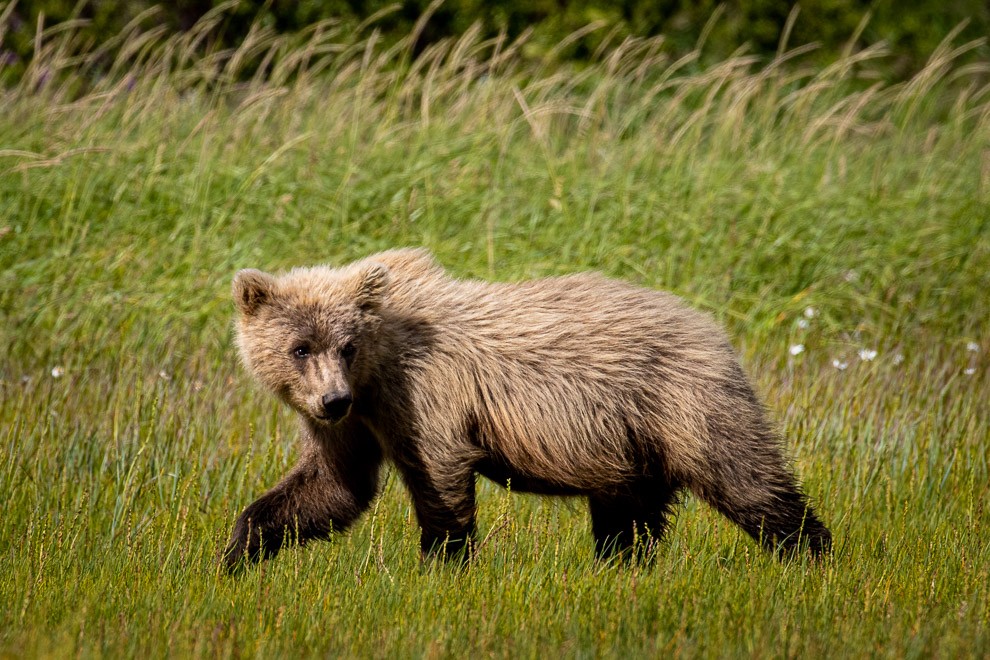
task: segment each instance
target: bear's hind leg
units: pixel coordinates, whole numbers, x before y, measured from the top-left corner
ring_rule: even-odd
[[[707,489],[702,496],[724,515],[734,522],[767,549],[778,554],[793,554],[806,544],[814,556],[819,556],[831,551],[831,535],[795,483],[784,484],[778,483],[760,498],[737,498],[731,489]]]
[[[716,451],[709,457],[709,468],[689,484],[692,490],[769,550],[781,554],[792,554],[806,545],[814,556],[825,554],[831,550],[831,534],[815,513],[787,465],[774,439],[767,434],[748,445],[735,444],[735,448],[746,447],[746,451],[733,455]]]
[[[663,479],[650,479],[634,485],[623,492],[605,495],[599,494],[589,497],[596,554],[599,558],[619,557],[624,560],[634,559],[639,560],[651,558],[667,527],[671,510],[677,500],[679,485]]]

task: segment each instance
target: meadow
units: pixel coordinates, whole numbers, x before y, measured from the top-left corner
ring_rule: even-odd
[[[884,80],[884,46],[849,52],[826,67],[804,63],[809,47],[782,47],[777,57],[709,61],[703,48],[675,59],[659,39],[612,41],[584,65],[522,57],[525,42],[465,35],[412,53],[415,34],[396,44],[326,22],[291,38],[258,27],[236,51],[214,51],[203,44],[221,16],[211,15],[184,36],[128,29],[111,45],[81,43],[69,25],[39,33],[35,60],[0,75],[0,352],[0,656],[23,657],[339,655],[381,657],[813,656],[984,657],[990,651],[990,64],[958,62],[972,47],[949,36],[922,71],[903,83]],[[275,482],[295,460],[296,422],[240,368],[232,341],[231,277],[238,268],[345,262],[384,248],[425,245],[456,275],[507,281],[593,269],[646,286],[671,290],[724,323],[777,423],[807,490],[835,536],[835,554],[823,561],[777,561],[724,519],[689,496],[652,565],[616,565],[595,561],[585,502],[511,494],[479,479],[480,552],[468,568],[421,564],[411,502],[394,473],[375,506],[349,533],[296,550],[232,579],[217,571],[217,557],[239,510]]]

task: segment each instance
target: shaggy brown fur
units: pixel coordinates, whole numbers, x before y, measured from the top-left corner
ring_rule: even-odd
[[[422,549],[456,551],[471,540],[474,529],[476,472],[518,491],[588,496],[597,552],[629,554],[635,536],[649,543],[660,538],[681,487],[689,488],[770,549],[794,549],[803,538],[815,555],[830,549],[830,535],[802,495],[764,413],[725,336],[708,316],[690,309],[672,295],[589,274],[509,284],[455,280],[424,250],[384,252],[342,268],[297,269],[278,277],[252,270],[238,272],[232,289],[239,309],[238,340],[245,365],[270,389],[301,414],[304,452],[297,466],[282,482],[241,513],[225,555],[228,566],[276,554],[285,542],[322,538],[351,524],[375,498],[381,461],[391,460],[408,486],[422,531]]]

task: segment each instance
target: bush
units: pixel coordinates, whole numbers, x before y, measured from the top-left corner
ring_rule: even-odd
[[[527,52],[534,57],[546,55],[566,37],[592,22],[608,27],[583,36],[558,54],[575,59],[588,58],[605,38],[663,34],[673,54],[688,52],[707,31],[706,52],[712,58],[723,58],[742,45],[759,54],[775,53],[794,5],[782,0],[731,1],[635,0],[612,2],[601,0],[448,0],[434,9],[418,40],[419,49],[443,37],[460,34],[478,22],[487,36],[503,31],[513,38],[533,29]],[[902,4],[891,0],[806,0],[801,5],[789,39],[790,46],[818,42],[825,58],[831,57],[858,34],[858,46],[885,40],[894,55],[889,71],[895,76],[905,76],[919,69],[939,42],[956,26],[968,22],[959,39],[977,38],[990,32],[990,7],[981,0],[961,0],[951,3],[928,0]],[[318,0],[221,3],[216,0],[182,0],[162,6],[144,18],[145,28],[160,25],[171,31],[188,29],[211,10],[221,8],[225,19],[209,44],[224,46],[239,42],[255,22],[280,32],[293,32],[322,19],[335,18],[353,26],[379,13],[374,25],[388,37],[407,35],[421,16],[430,9],[430,0],[408,0],[399,4],[381,0]],[[83,36],[94,44],[107,40],[154,4],[146,0],[40,0],[10,9],[3,44],[6,62],[30,58],[40,15],[46,27],[78,17],[87,21]],[[865,18],[869,19],[861,33],[857,30]],[[974,56],[987,56],[986,46]]]

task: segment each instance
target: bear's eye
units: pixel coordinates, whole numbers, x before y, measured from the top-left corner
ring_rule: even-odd
[[[304,344],[296,347],[292,350],[292,354],[295,358],[300,359],[305,359],[311,354],[310,347]]]
[[[348,361],[352,359],[356,353],[356,346],[351,342],[349,342],[341,348],[340,353],[341,357]]]

